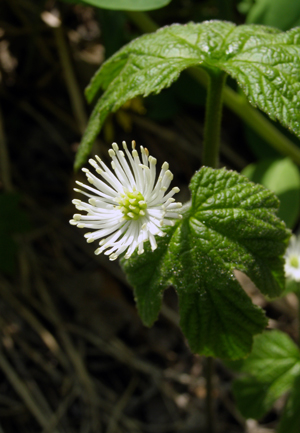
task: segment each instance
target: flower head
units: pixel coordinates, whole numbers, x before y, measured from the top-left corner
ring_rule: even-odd
[[[289,277],[297,282],[300,282],[300,236],[296,237],[294,234],[291,238],[289,245],[287,249],[284,257],[285,259],[285,271],[286,277]]]
[[[80,228],[96,229],[84,235],[89,243],[100,238],[99,246],[94,253],[99,254],[103,252],[112,260],[117,259],[120,254],[126,252],[125,258],[129,258],[137,248],[140,255],[144,252],[143,243],[149,239],[152,251],[157,247],[155,236],[165,236],[162,227],[166,225],[174,225],[174,219],[182,218],[178,209],[183,205],[174,201],[173,195],[180,191],[176,186],[166,193],[173,178],[167,162],[163,164],[156,182],[156,159],[150,155],[146,148],[141,147],[141,160],[135,146],[134,140],[132,146],[132,152],[130,153],[125,142],[122,143],[124,151],[120,150],[117,144],[113,143],[108,153],[112,160],[112,172],[97,155],[96,160],[90,159],[90,163],[102,179],[94,175],[87,169],[83,169],[91,186],[79,182],[75,182],[86,190],[85,191],[74,189],[88,197],[88,203],[76,199],[72,201],[78,210],[85,211],[85,215],[75,214],[70,222]]]

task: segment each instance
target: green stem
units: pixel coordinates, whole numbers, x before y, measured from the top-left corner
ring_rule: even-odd
[[[300,149],[282,133],[265,117],[256,109],[250,105],[245,96],[237,94],[237,93],[227,86],[224,92],[224,104],[232,110],[236,114],[249,126],[261,136],[267,143],[284,156],[289,156],[296,164],[300,165]]]
[[[229,108],[249,126],[272,147],[284,156],[289,156],[296,164],[300,165],[300,149],[290,140],[283,134],[265,117],[256,109],[251,106],[245,97],[240,95],[227,86],[224,86],[223,99],[224,104]],[[133,22],[142,32],[147,33],[156,31],[158,28],[157,24],[146,14],[142,12],[135,12],[127,11],[126,13],[131,22]],[[191,75],[201,84],[206,87],[208,82],[207,75],[203,69],[199,68],[190,68],[187,72]]]
[[[158,28],[157,24],[145,13],[138,11],[126,11],[126,14],[131,22],[135,24],[137,28],[138,28],[144,33],[150,33],[155,32]]]
[[[207,71],[210,79],[208,85],[205,116],[203,151],[202,164],[215,168],[218,167],[219,158],[220,136],[221,123],[223,99],[223,89],[225,84],[226,74],[222,71],[218,69],[211,69]]]
[[[237,93],[228,86],[224,86],[223,97],[223,103],[229,108],[268,143],[272,147],[284,156],[289,156],[296,164],[300,165],[300,148],[290,140],[282,133],[264,116],[256,109],[251,106],[247,100],[246,97]],[[207,87],[208,83],[207,75],[203,69],[199,68],[190,68],[188,71],[190,75],[194,77],[197,81],[205,87]]]
[[[205,413],[206,419],[206,427],[207,433],[214,433],[215,431],[214,415],[213,400],[213,385],[212,381],[213,375],[213,370],[214,366],[212,357],[207,357],[206,360],[205,372],[206,382],[206,409]]]
[[[222,104],[223,90],[225,83],[226,75],[223,71],[217,70],[209,70],[209,83],[207,93],[204,134],[203,151],[202,164],[215,168],[218,166],[220,141],[220,135],[222,112]],[[213,385],[212,381],[213,375],[213,358],[209,357],[206,360],[205,377],[206,375],[206,427],[207,433],[215,433],[214,419],[213,396]]]

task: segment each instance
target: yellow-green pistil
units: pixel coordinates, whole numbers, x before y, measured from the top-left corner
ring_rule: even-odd
[[[295,268],[298,268],[299,266],[299,261],[297,256],[292,256],[290,259],[290,265]]]
[[[122,212],[126,220],[137,220],[141,217],[146,215],[145,211],[147,208],[147,204],[144,199],[143,195],[139,191],[127,192],[121,196],[121,197],[118,201],[119,205],[118,207]]]

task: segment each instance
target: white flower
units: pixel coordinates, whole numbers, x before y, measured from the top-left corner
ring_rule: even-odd
[[[140,255],[144,252],[143,243],[149,239],[152,251],[158,247],[154,236],[165,236],[161,228],[165,225],[174,225],[174,219],[182,218],[178,211],[182,204],[176,203],[172,196],[180,190],[176,186],[165,195],[173,178],[172,173],[168,170],[169,166],[167,162],[163,164],[156,182],[156,159],[150,155],[146,148],[141,147],[142,162],[135,148],[135,144],[133,140],[131,154],[128,150],[126,143],[122,142],[125,153],[114,143],[108,153],[112,160],[113,173],[97,155],[96,161],[90,158],[89,162],[105,182],[93,174],[87,169],[83,169],[89,182],[93,187],[77,182],[76,183],[88,191],[74,190],[89,197],[88,204],[77,199],[72,201],[78,210],[87,212],[87,215],[75,214],[70,222],[80,228],[94,229],[96,231],[84,234],[88,243],[100,239],[99,247],[94,254],[99,254],[103,252],[112,260],[117,259],[119,255],[126,251],[125,258],[129,258],[137,248]]]
[[[285,271],[286,277],[289,277],[297,282],[300,282],[300,237],[295,237],[297,236],[293,235],[290,240],[290,243],[287,249],[284,257],[285,259]]]

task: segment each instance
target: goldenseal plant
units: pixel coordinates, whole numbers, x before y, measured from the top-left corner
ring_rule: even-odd
[[[132,140],[132,153],[128,150],[126,142],[122,142],[124,153],[115,142],[109,152],[113,173],[97,155],[96,161],[90,158],[89,162],[96,171],[106,182],[100,179],[85,168],[82,169],[92,187],[79,181],[75,182],[89,192],[75,188],[74,190],[83,194],[89,198],[87,203],[77,199],[72,201],[76,208],[81,211],[85,211],[87,215],[74,214],[73,219],[69,222],[79,228],[88,228],[96,231],[84,234],[89,244],[100,238],[100,247],[96,249],[95,254],[103,253],[109,256],[109,260],[115,260],[126,251],[125,258],[128,259],[137,248],[138,255],[144,253],[144,242],[149,241],[153,252],[157,247],[155,235],[162,237],[166,234],[162,230],[163,226],[174,226],[174,219],[181,219],[179,211],[182,205],[173,198],[174,194],[179,192],[179,187],[174,187],[166,194],[173,177],[167,162],[163,163],[160,173],[156,182],[156,159],[150,155],[147,149],[141,146],[141,160],[136,149],[136,143]]]
[[[286,277],[290,278],[296,282],[300,282],[300,237],[295,237],[297,236],[293,235],[290,240],[290,242],[285,254],[284,259],[285,257],[285,271]]]
[[[97,159],[91,163],[101,173],[101,181],[86,171],[88,180],[95,185],[82,187],[89,200],[86,204],[76,199],[77,209],[85,211],[87,215],[75,215],[71,224],[96,230],[86,235],[88,242],[99,239],[101,244],[95,253],[105,252],[113,260],[122,254],[121,265],[133,289],[139,315],[146,326],[151,326],[158,318],[165,289],[172,285],[177,292],[181,328],[193,352],[206,356],[227,359],[242,359],[251,351],[254,335],[261,333],[267,324],[265,313],[251,301],[236,278],[236,270],[245,273],[269,300],[280,295],[285,287],[284,256],[290,232],[278,216],[279,202],[274,193],[231,170],[219,169],[220,135],[223,102],[227,94],[226,81],[227,75],[237,81],[249,101],[273,119],[279,121],[300,137],[300,27],[286,32],[262,26],[242,25],[219,21],[167,26],[153,33],[148,33],[132,41],[104,62],[95,74],[85,92],[88,102],[96,102],[76,156],[75,169],[80,168],[86,161],[93,143],[110,113],[115,112],[128,101],[139,95],[157,94],[177,80],[182,70],[193,67],[196,75],[205,77],[207,92],[201,162],[203,166],[193,176],[190,182],[190,199],[180,211],[179,205],[169,200],[177,190],[167,191],[172,178],[165,163],[157,182],[155,180],[155,162],[142,147],[140,157],[134,148],[131,154],[125,146],[121,152],[115,143],[110,151],[114,175]],[[245,98],[241,97],[237,111],[252,119],[252,125],[258,125],[257,117],[250,117]],[[288,146],[288,155],[300,162],[298,146]],[[272,134],[260,124],[260,128],[268,137]]]
[[[300,27],[284,32],[274,28],[256,25],[237,26],[233,23],[220,21],[209,21],[201,23],[175,24],[144,35],[132,41],[103,63],[92,79],[85,92],[88,102],[96,102],[76,156],[75,165],[76,170],[84,164],[95,140],[109,114],[116,111],[128,101],[139,95],[157,94],[177,80],[183,70],[193,67],[190,72],[208,87],[203,131],[201,167],[193,176],[189,185],[191,197],[180,213],[176,203],[169,201],[175,191],[166,192],[172,179],[165,164],[155,185],[155,162],[142,147],[142,163],[134,149],[131,155],[124,146],[128,163],[115,144],[110,152],[113,164],[114,175],[98,160],[91,163],[107,181],[106,185],[86,172],[88,179],[98,190],[87,186],[88,205],[75,200],[76,207],[87,212],[87,216],[75,215],[72,224],[96,229],[95,233],[86,235],[89,242],[102,237],[97,253],[104,251],[113,260],[126,251],[125,259],[120,262],[129,282],[132,286],[139,315],[146,326],[151,326],[157,319],[161,308],[164,290],[172,285],[177,293],[181,328],[193,352],[207,357],[207,433],[213,433],[212,394],[212,357],[234,360],[244,358],[251,352],[254,336],[262,332],[268,324],[265,312],[253,303],[239,283],[236,270],[246,274],[263,294],[272,299],[282,294],[285,285],[284,256],[291,233],[278,215],[279,202],[272,191],[231,170],[219,169],[220,135],[223,101],[244,119],[248,119],[250,127],[258,127],[261,137],[268,137],[278,151],[293,158],[295,162],[300,163],[300,153],[296,145],[278,140],[278,134],[261,122],[257,112],[248,105],[245,98],[273,119],[279,121],[300,137]],[[226,85],[227,75],[238,82],[246,96],[236,97]],[[299,433],[289,427],[280,432]],[[259,397],[252,400],[260,404]],[[132,254],[136,248],[139,254]],[[294,401],[299,401],[298,393]],[[178,220],[172,225],[173,218]]]

